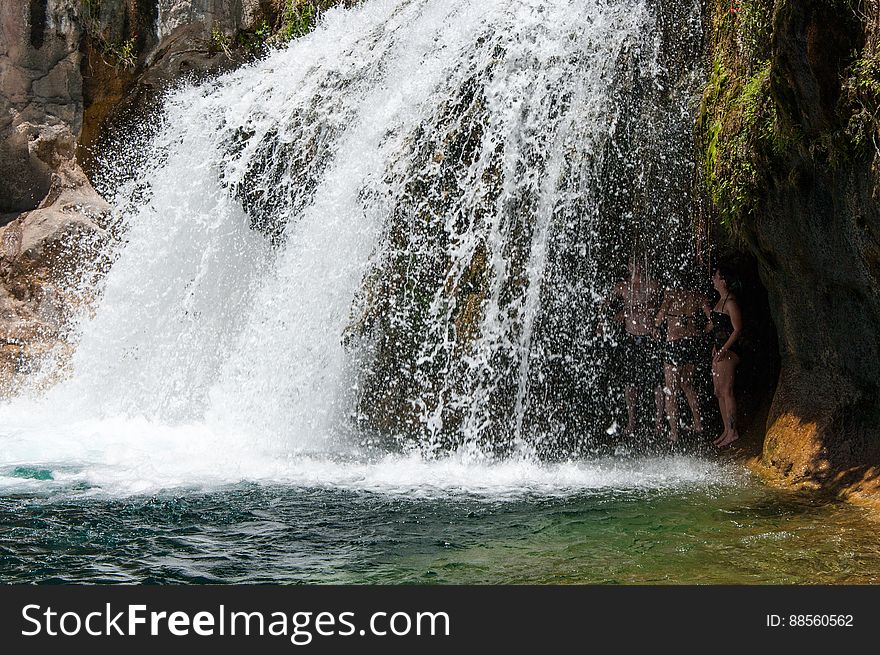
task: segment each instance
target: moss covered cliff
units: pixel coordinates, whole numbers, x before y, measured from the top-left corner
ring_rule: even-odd
[[[880,119],[880,3],[870,0],[710,0],[708,15],[710,74],[699,117],[699,140],[704,163],[703,180],[715,217],[729,238],[756,258],[779,336],[781,375],[769,417],[760,466],[772,476],[790,483],[849,493],[877,489],[880,460],[880,304]]]

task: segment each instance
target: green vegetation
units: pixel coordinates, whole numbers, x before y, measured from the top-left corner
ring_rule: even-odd
[[[260,52],[273,45],[279,45],[305,35],[315,29],[322,13],[333,6],[340,5],[351,6],[360,0],[282,0],[277,6],[277,13],[264,18],[255,30],[243,30],[232,36],[216,29],[212,30],[210,47],[213,52],[223,52],[231,58],[236,50],[251,53]]]
[[[333,6],[340,5],[352,6],[360,0],[279,0],[276,11],[268,12],[255,29],[241,30],[232,35],[217,28],[212,28],[208,47],[210,52],[217,53],[221,52],[231,59],[238,55],[261,52],[273,44],[281,44],[309,33],[316,27],[322,13]],[[123,69],[135,69],[138,63],[137,41],[135,37],[120,40],[119,35],[111,34],[106,22],[104,0],[82,0],[81,11],[81,21],[85,35],[91,42],[106,64]]]
[[[854,61],[848,70],[843,86],[843,99],[851,108],[851,114],[846,129],[846,136],[856,149],[872,147],[875,153],[880,157],[880,52],[869,52],[867,47],[861,54],[853,57]]]
[[[128,39],[118,40],[109,35],[101,19],[102,7],[102,0],[82,0],[82,11],[81,20],[86,37],[92,42],[106,64],[114,67],[130,70],[136,68],[138,63],[138,55],[136,45],[136,39],[132,37]]]
[[[783,137],[778,122],[776,104],[770,92],[770,73],[771,2],[756,1],[742,4],[733,12],[728,3],[716,1],[712,31],[714,58],[708,84],[703,97],[698,125],[704,162],[703,176],[707,192],[722,223],[733,237],[745,238],[745,226],[759,200],[770,155],[781,155],[791,140]]]
[[[214,27],[211,32],[211,41],[210,50],[213,52],[224,52],[227,56],[231,58],[231,51],[230,49],[233,44],[233,39],[221,30]]]
[[[240,31],[236,37],[235,41],[236,45],[242,47],[247,51],[252,53],[261,51],[267,48],[273,37],[274,31],[268,21],[264,19],[253,32],[245,31]]]
[[[285,41],[305,35],[313,29],[317,21],[320,10],[318,6],[323,3],[306,0],[288,0],[282,13],[282,26],[279,32],[280,37]]]
[[[134,69],[137,65],[137,55],[135,38],[131,38],[121,43],[109,43],[105,44],[104,53],[118,66],[128,69]]]
[[[315,28],[322,12],[334,6],[342,4],[347,5],[355,4],[356,0],[286,0],[281,15],[281,23],[277,33],[279,39],[285,42],[305,35]]]
[[[712,0],[710,30],[712,67],[701,105],[698,126],[699,141],[703,159],[702,178],[717,219],[735,240],[749,240],[749,228],[767,192],[774,187],[794,183],[798,161],[817,170],[830,170],[858,157],[880,155],[880,35],[872,33],[865,20],[850,0],[827,0],[826,10],[845,18],[829,32],[829,44],[843,30],[854,32],[859,21],[867,29],[867,39],[861,49],[842,57],[840,72],[840,94],[831,113],[821,107],[813,107],[813,116],[825,110],[822,119],[815,119],[808,137],[801,125],[793,123],[804,108],[779,104],[791,101],[783,78],[774,71],[773,18],[797,8],[792,0],[745,0],[731,7],[729,0]],[[841,57],[832,51],[826,57]],[[856,22],[848,25],[846,17]]]

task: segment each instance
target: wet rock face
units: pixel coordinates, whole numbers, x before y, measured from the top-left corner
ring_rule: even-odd
[[[11,393],[49,353],[61,354],[68,347],[63,333],[76,308],[84,301],[78,283],[84,275],[94,274],[101,244],[106,241],[106,234],[100,225],[108,207],[91,186],[76,161],[77,139],[83,124],[83,102],[80,45],[83,33],[80,11],[83,5],[77,0],[32,0],[28,2],[5,2],[0,7],[0,26],[4,50],[0,51],[0,211],[3,220],[0,224],[0,394]]]
[[[66,356],[70,351],[64,331],[75,311],[89,300],[89,285],[80,282],[98,275],[101,250],[109,236],[100,226],[109,208],[80,173],[68,171],[63,175],[55,175],[53,186],[45,206],[21,215],[0,229],[0,394],[9,394],[26,378],[22,374],[37,372],[46,355]]]
[[[88,180],[94,150],[102,145],[99,136],[115,124],[117,136],[148,119],[150,105],[167,86],[184,76],[198,77],[236,66],[259,50],[273,28],[282,31],[290,7],[289,0],[3,0],[0,4],[0,396],[14,392],[24,373],[32,372],[46,354],[71,352],[65,332],[71,318],[89,299],[90,282],[97,281],[104,264],[99,257],[109,236],[103,228],[109,208]],[[336,0],[295,0],[296,6],[326,9]]]
[[[216,42],[215,34],[231,36],[243,29],[252,29],[276,11],[276,0],[11,0],[0,5],[0,169],[0,225],[18,213],[36,208],[47,194],[58,162],[72,155],[66,149],[71,139],[91,145],[96,139],[101,123],[130,91],[135,79],[141,79],[144,87],[160,87],[186,74],[199,74],[236,64]]]
[[[274,23],[278,15],[278,0],[103,0],[90,4],[82,19],[87,28],[83,44],[84,59],[83,66],[85,115],[79,151],[85,170],[92,172],[94,152],[106,149],[107,143],[151,120],[146,118],[155,107],[162,91],[182,77],[193,79],[235,67],[254,54],[257,37],[242,38],[244,31],[249,34]]]
[[[757,238],[765,261],[762,271],[779,333],[783,373],[771,413],[769,434],[765,447],[765,460],[795,477],[810,478],[825,468],[830,470],[862,464],[853,454],[868,454],[873,462],[880,461],[877,445],[880,429],[878,382],[880,378],[880,299],[877,292],[878,279],[869,262],[876,257],[880,213],[867,170],[851,164],[835,174],[817,174],[803,180],[798,193],[773,196]],[[814,442],[806,452],[788,439],[785,427],[794,419],[813,426]],[[824,463],[835,456],[838,444],[855,440],[838,462]]]
[[[218,26],[222,29],[231,30],[246,29],[254,26],[257,21],[268,14],[278,3],[271,0],[158,0],[159,13],[161,17],[161,24],[159,28],[159,37],[163,38],[181,26],[197,24],[207,26]]]
[[[780,110],[791,113],[789,118],[801,127],[805,133],[814,136],[833,127],[837,120],[837,106],[841,90],[841,80],[853,51],[860,46],[860,25],[853,14],[821,1],[817,2],[783,2],[775,20],[774,33],[776,40],[773,56],[774,92],[780,100]]]
[[[858,17],[822,1],[780,3],[775,16],[771,87],[781,120],[799,131],[799,141],[773,166],[766,194],[754,219],[752,249],[758,257],[778,332],[782,372],[769,420],[762,462],[788,481],[843,488],[876,475],[871,469],[880,463],[880,216],[880,152],[874,146],[850,147],[843,138],[852,109],[842,102],[842,85],[855,52],[868,52],[880,14],[877,4],[869,3],[868,13]]]
[[[71,155],[70,144],[79,133],[82,123],[82,83],[79,70],[80,61],[79,46],[81,31],[76,18],[79,4],[78,0],[30,0],[30,2],[4,2],[0,8],[0,116],[0,214],[12,214],[33,209],[42,201],[49,189],[53,170]]]

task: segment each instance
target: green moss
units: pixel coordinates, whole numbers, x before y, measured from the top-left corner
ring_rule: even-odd
[[[703,162],[702,177],[717,220],[734,240],[742,242],[749,240],[750,226],[779,163],[799,145],[800,137],[797,127],[783,124],[777,103],[772,91],[772,38],[773,0],[757,0],[739,5],[739,11],[732,12],[728,3],[715,1],[711,30],[713,63],[702,101],[698,126]]]
[[[702,103],[699,125],[702,137],[704,166],[703,173],[707,192],[718,214],[720,222],[735,236],[743,237],[747,223],[760,197],[768,152],[777,154],[786,148],[786,140],[781,138],[777,123],[777,110],[770,92],[770,60],[757,63],[757,68],[749,77],[743,78],[724,61],[720,52],[715,58],[712,71]]]
[[[333,6],[340,5],[354,5],[358,0],[286,0],[281,15],[281,24],[277,32],[278,38],[284,41],[303,36],[315,28],[322,13]]]
[[[843,102],[849,109],[849,119],[846,126],[846,137],[856,151],[871,148],[880,156],[880,52],[870,52],[866,50],[853,56],[853,64],[848,68],[843,85]]]
[[[698,131],[703,160],[702,177],[715,217],[735,240],[747,241],[754,216],[760,211],[762,200],[771,189],[794,183],[798,166],[829,171],[864,155],[880,157],[880,36],[872,32],[869,19],[858,10],[859,3],[848,0],[825,0],[826,8],[856,17],[866,32],[865,43],[854,53],[843,71],[836,113],[820,131],[806,138],[800,126],[790,123],[798,113],[797,107],[780,106],[786,95],[774,96],[773,17],[791,11],[792,0],[748,0],[733,5],[724,0],[711,0],[709,34],[712,64],[700,111]]]

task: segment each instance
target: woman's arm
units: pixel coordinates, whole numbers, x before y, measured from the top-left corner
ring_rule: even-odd
[[[706,296],[702,296],[701,301],[701,308],[706,317],[707,321],[706,325],[704,329],[704,333],[711,333],[714,328],[712,321],[712,307],[709,302],[708,298]]]
[[[655,327],[660,327],[664,322],[668,313],[670,304],[670,297],[668,293],[664,292],[663,299],[660,307],[654,321]]]
[[[616,308],[617,304],[625,298],[620,284],[616,284],[607,292],[603,296],[598,308],[599,319],[596,331],[597,335],[602,336],[606,335],[607,321],[623,324],[625,322],[625,307]]]

